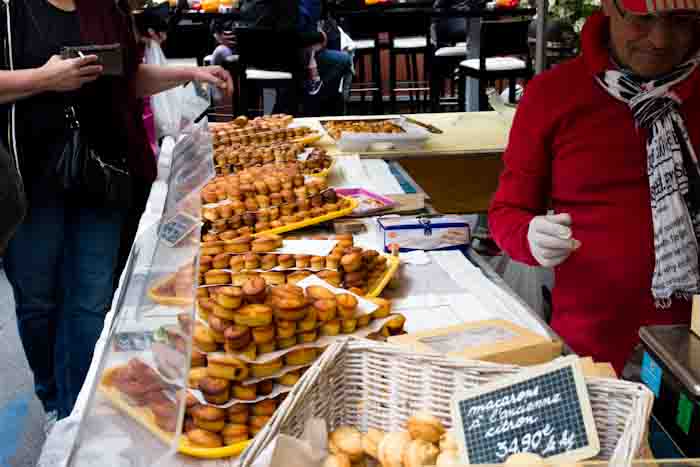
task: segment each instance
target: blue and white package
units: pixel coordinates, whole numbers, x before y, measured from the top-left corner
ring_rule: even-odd
[[[470,225],[463,219],[456,216],[438,216],[436,217],[387,217],[379,218],[378,222],[382,230],[385,251],[390,252],[390,245],[395,244],[399,246],[399,251],[404,252],[419,250],[429,251],[436,250],[450,250],[462,248],[470,243]]]

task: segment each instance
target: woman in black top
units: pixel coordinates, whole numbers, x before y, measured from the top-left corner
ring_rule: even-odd
[[[157,93],[188,81],[206,81],[227,91],[231,89],[230,76],[220,67],[161,67],[142,64],[126,2],[113,0],[3,0],[1,32],[7,48],[2,55],[0,75],[0,104],[6,130],[0,132],[10,150],[26,189],[29,205],[27,215],[8,245],[4,259],[5,269],[14,291],[21,339],[35,378],[37,392],[48,411],[57,410],[59,418],[70,414],[90,365],[93,349],[102,329],[105,314],[110,305],[113,289],[112,281],[120,242],[120,234],[128,207],[108,209],[86,196],[65,194],[57,185],[52,171],[57,157],[67,141],[65,112],[68,104],[77,108],[81,127],[96,150],[104,154],[126,154],[130,174],[138,185],[149,185],[156,176],[156,166],[143,127],[141,97]],[[123,77],[104,76],[95,56],[65,60],[57,56],[63,46],[112,44],[120,43],[123,57]]]

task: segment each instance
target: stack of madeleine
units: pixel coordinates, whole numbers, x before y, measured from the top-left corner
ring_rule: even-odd
[[[204,233],[219,234],[226,232],[235,232],[230,238],[258,233],[306,220],[321,217],[344,209],[351,205],[351,201],[336,194],[335,190],[328,188],[326,182],[321,178],[306,180],[303,175],[267,175],[261,173],[257,175],[230,175],[216,178],[203,188],[202,195],[205,203],[202,208],[202,217],[205,222]]]
[[[352,235],[337,235],[333,238],[339,242],[329,256],[319,256],[276,254],[275,250],[282,246],[282,238],[275,235],[263,234],[254,238],[248,235],[229,240],[236,232],[217,234],[205,234],[201,249],[199,273],[199,283],[203,285],[228,285],[241,286],[250,278],[263,277],[268,285],[296,284],[313,274],[335,287],[345,288],[360,296],[366,295],[386,273],[388,268],[388,258],[374,250],[365,250],[354,245]],[[199,298],[207,299],[208,293],[200,289]],[[329,237],[314,237],[315,240],[325,240]]]
[[[322,467],[364,467],[370,459],[383,467],[424,467],[429,466],[444,467],[460,465],[458,446],[453,436],[447,432],[442,422],[436,417],[427,412],[419,412],[408,419],[406,431],[386,433],[371,427],[365,434],[353,427],[343,425],[329,434],[329,454]]]
[[[372,320],[388,318],[391,314],[390,301],[382,299],[372,299],[378,308],[368,315],[358,311],[358,300],[355,295],[348,293],[337,294],[325,287],[312,285],[304,289],[294,285],[269,286],[261,275],[248,279],[241,287],[226,285],[200,288],[207,291],[207,297],[199,297],[197,306],[198,320],[192,323],[187,314],[180,314],[179,319],[182,334],[192,335],[193,344],[191,368],[187,383],[190,389],[198,390],[206,405],[190,394],[187,413],[192,419],[187,436],[190,443],[204,447],[212,447],[234,443],[255,435],[267,420],[280,400],[301,377],[305,369],[319,357],[325,347],[314,343],[321,337],[353,333],[368,326]],[[402,315],[393,315],[376,334],[387,336],[401,331],[405,320]]]

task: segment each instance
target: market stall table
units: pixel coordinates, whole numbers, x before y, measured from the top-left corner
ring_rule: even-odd
[[[442,130],[443,134],[432,134],[424,146],[404,149],[373,150],[360,152],[360,158],[397,161],[408,174],[429,196],[435,209],[442,213],[472,213],[485,212],[496,189],[499,175],[503,167],[501,156],[506,147],[511,123],[510,117],[492,111],[488,112],[418,114],[408,116]],[[331,137],[326,134],[317,144],[333,155],[342,155]],[[301,123],[317,128],[322,127],[318,118],[297,119]],[[363,119],[362,115],[356,117],[328,117],[323,120],[346,119]],[[386,118],[398,118],[389,114]]]
[[[434,318],[440,317],[439,325],[492,318],[508,319],[543,335],[552,334],[546,325],[521,301],[501,283],[497,284],[491,280],[494,274],[472,251],[468,255],[468,261],[459,251],[429,253],[417,258],[413,254],[406,257],[408,264],[403,270],[404,287],[394,291],[397,311],[403,312],[412,323],[409,329],[416,330],[430,326],[431,319],[425,319],[432,312]],[[99,366],[107,345],[121,299],[121,290],[130,272],[128,268],[121,280],[120,290],[115,297],[112,310],[107,316],[102,335],[96,347],[90,372],[71,416],[59,422],[49,436],[39,465],[67,465],[68,457],[95,383],[97,376],[100,372]],[[169,167],[167,149],[160,159],[160,175],[152,191],[147,208],[140,225],[140,232],[145,232],[160,220],[167,193],[165,181]],[[374,176],[373,188],[386,193],[396,191],[400,185],[391,179],[388,164],[379,160],[368,160],[368,170],[373,173],[384,172],[383,176]],[[89,449],[80,451],[77,459],[98,458],[107,465],[113,465],[109,460],[109,455],[121,458],[125,455],[124,444],[113,438],[108,444],[116,444],[110,454],[102,447],[99,452]],[[378,232],[373,220],[367,218],[367,232],[357,238],[358,243],[379,249]],[[348,178],[345,182],[354,183],[358,178],[356,162],[360,159],[347,158],[348,169],[341,160],[339,170]],[[233,461],[194,461],[183,456],[178,456],[172,465],[234,465]],[[443,279],[438,290],[435,280],[440,274]],[[142,436],[142,430],[134,428],[134,437]],[[104,436],[116,436],[110,432],[105,432]],[[140,271],[133,271],[133,279]]]

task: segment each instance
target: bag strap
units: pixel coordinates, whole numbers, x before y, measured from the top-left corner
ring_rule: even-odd
[[[2,57],[4,69],[14,70],[14,49],[12,23],[11,0],[0,0],[3,4],[2,13],[2,17],[0,21],[0,31],[2,32],[3,52]],[[16,168],[21,181],[22,177],[19,161],[16,136],[16,102],[11,102],[8,113],[7,138],[9,149],[14,159]]]
[[[12,69],[13,62],[11,54],[12,53],[11,48],[12,38],[10,32],[10,20],[11,16],[10,11],[10,0],[0,0],[2,4],[2,8],[0,8],[0,37],[2,40],[2,56],[0,57],[2,69]]]

